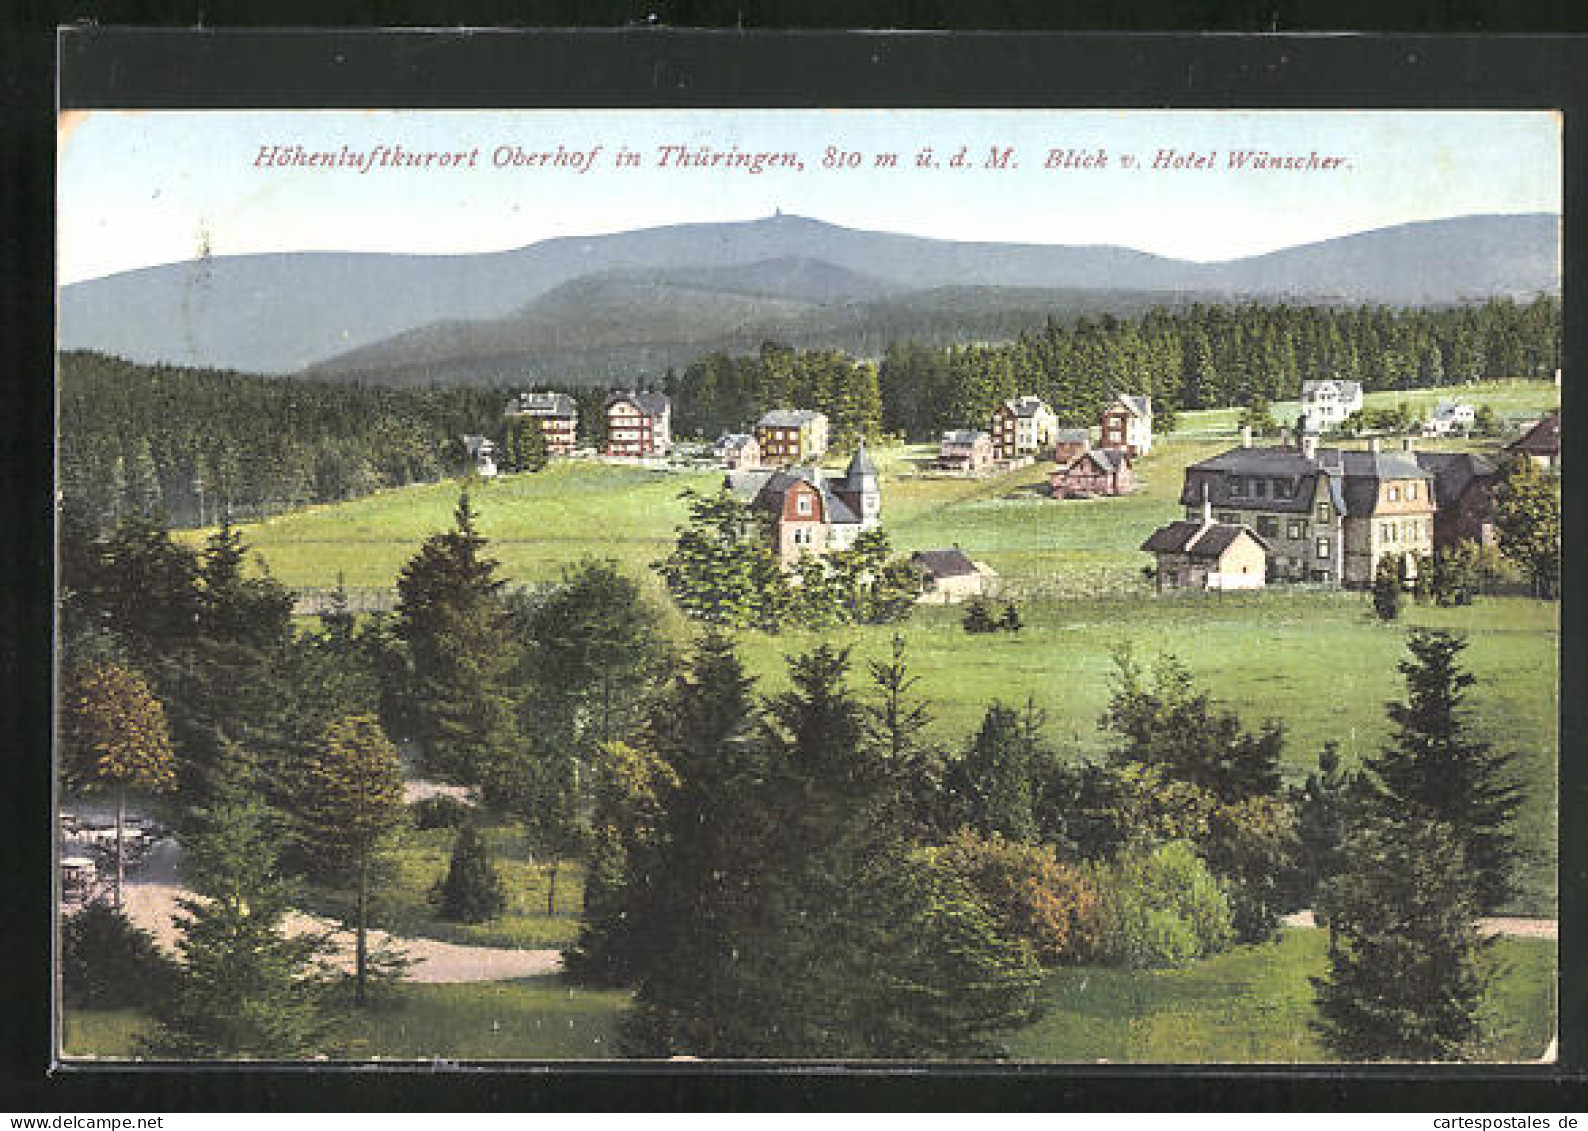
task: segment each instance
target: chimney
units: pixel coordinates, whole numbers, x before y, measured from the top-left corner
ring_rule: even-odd
[[[1381,441],[1380,437],[1375,436],[1369,438],[1369,445],[1368,450],[1370,453],[1377,454],[1381,451]]]
[[[1209,486],[1205,479],[1202,485],[1202,524],[1205,526],[1212,524],[1212,512],[1210,499]]]
[[[1316,461],[1317,453],[1318,438],[1316,433],[1304,432],[1301,437],[1301,449],[1303,457],[1310,462]]]
[[[1291,443],[1291,435],[1289,427],[1282,427],[1280,433],[1280,446],[1288,448]]]
[[[1243,448],[1252,448],[1252,428],[1248,425],[1243,425],[1240,430],[1241,444]]]

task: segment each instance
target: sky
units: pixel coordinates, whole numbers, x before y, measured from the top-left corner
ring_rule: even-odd
[[[1230,259],[1400,223],[1479,213],[1560,212],[1562,179],[1559,119],[1553,112],[776,110],[770,111],[99,111],[63,113],[58,130],[58,279],[63,284],[200,256],[312,250],[449,254],[512,249],[552,237],[603,233],[678,223],[751,220],[783,211],[844,226],[948,239],[1123,246],[1197,262]],[[431,157],[429,167],[271,166],[260,153],[291,147],[363,160],[378,147]],[[660,160],[666,145],[723,152],[790,154],[799,167],[682,166]],[[1298,169],[1231,168],[1231,156],[1247,149],[1302,161]],[[994,151],[1006,155],[1002,167],[988,167]],[[618,167],[623,151],[639,163]],[[516,155],[546,155],[532,165]]]

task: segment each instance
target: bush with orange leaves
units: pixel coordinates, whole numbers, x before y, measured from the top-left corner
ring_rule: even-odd
[[[1087,962],[1099,956],[1103,944],[1100,896],[1091,877],[1083,870],[1059,861],[1053,848],[1009,840],[996,833],[985,836],[969,828],[961,828],[943,845],[924,850],[933,864],[955,874],[968,885],[1007,938],[1023,942],[1042,965]]]

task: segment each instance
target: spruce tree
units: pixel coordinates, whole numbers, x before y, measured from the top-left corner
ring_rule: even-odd
[[[465,824],[459,831],[454,843],[447,873],[435,886],[431,894],[431,899],[440,917],[451,921],[467,923],[483,923],[499,916],[506,909],[506,892],[501,876],[491,859],[486,843],[472,824]]]
[[[1462,847],[1465,866],[1473,884],[1473,904],[1483,913],[1494,913],[1514,892],[1514,868],[1520,853],[1511,823],[1522,797],[1513,767],[1515,754],[1498,751],[1473,733],[1467,694],[1476,679],[1459,664],[1466,645],[1465,637],[1442,630],[1413,630],[1408,637],[1409,658],[1398,665],[1406,681],[1406,699],[1386,705],[1394,730],[1390,740],[1377,756],[1367,760],[1375,807],[1379,812],[1416,814],[1447,825]]]
[[[424,762],[431,772],[460,783],[484,786],[489,796],[511,787],[521,753],[514,706],[513,679],[518,662],[494,560],[485,556],[486,539],[478,532],[467,493],[462,493],[455,512],[453,529],[430,537],[399,574],[395,633],[407,645],[412,719]]]
[[[962,758],[949,768],[949,790],[962,821],[985,835],[999,834],[1017,841],[1033,841],[1036,831],[1032,797],[1038,768],[1033,764],[1031,738],[1017,709],[995,701],[986,708],[980,729]]]
[[[1374,611],[1381,621],[1389,622],[1398,618],[1404,601],[1405,564],[1401,554],[1387,554],[1380,557],[1374,571],[1371,594]]]
[[[280,818],[261,802],[258,765],[242,751],[229,749],[219,764],[226,768],[215,776],[208,805],[196,811],[182,840],[186,851],[181,874],[199,898],[179,900],[181,970],[175,991],[155,1008],[157,1027],[148,1042],[148,1052],[158,1056],[195,1059],[300,1058],[318,1052],[325,1033],[323,943],[311,935],[288,936],[282,925],[293,895],[278,864],[282,833]]]
[[[1333,882],[1330,901],[1331,931],[1335,939],[1326,976],[1312,979],[1319,1013],[1315,1025],[1327,1046],[1344,1060],[1440,1061],[1458,1059],[1468,1052],[1477,1033],[1477,1011],[1489,979],[1486,944],[1477,931],[1477,907],[1459,836],[1450,826],[1422,815],[1388,815],[1363,821],[1353,832],[1345,848],[1347,867]]]

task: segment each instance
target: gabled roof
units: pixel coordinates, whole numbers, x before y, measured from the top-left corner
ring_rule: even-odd
[[[1067,473],[1084,463],[1089,463],[1105,474],[1111,475],[1128,466],[1128,457],[1124,451],[1119,449],[1091,449],[1077,455],[1066,464],[1063,470]]]
[[[990,440],[989,434],[984,431],[967,429],[942,432],[940,443],[959,445],[973,445],[983,439]]]
[[[1196,558],[1218,558],[1243,535],[1249,537],[1267,553],[1270,549],[1269,543],[1247,526],[1213,522],[1209,523],[1180,520],[1159,528],[1141,546],[1141,550],[1157,553],[1187,553]]]
[[[1033,417],[1040,411],[1045,410],[1051,413],[1051,409],[1041,398],[1029,395],[1007,400],[999,407],[1007,409],[1018,417]]]
[[[911,554],[911,562],[935,578],[973,575],[980,572],[975,562],[958,547],[951,549],[917,551]]]
[[[1332,379],[1308,380],[1302,383],[1302,399],[1306,400],[1309,396],[1327,386],[1331,386],[1344,397],[1353,400],[1360,396],[1362,391],[1360,382],[1352,380]]]
[[[776,409],[765,413],[758,422],[759,427],[790,427],[801,428],[819,418],[825,419],[824,414],[813,410],[799,409]]]
[[[1558,456],[1560,452],[1560,416],[1558,410],[1547,415],[1530,428],[1516,441],[1509,446],[1509,450],[1519,451],[1529,454]]]
[[[716,449],[721,451],[736,450],[756,441],[752,435],[740,433],[726,433],[716,441]]]
[[[530,415],[540,417],[576,418],[577,412],[575,399],[570,394],[546,391],[528,391],[521,393],[508,403],[507,413],[514,415]]]
[[[860,524],[861,519],[844,499],[833,491],[818,470],[806,466],[773,470],[761,469],[731,473],[725,477],[725,483],[736,496],[754,507],[782,514],[784,497],[795,485],[803,483],[815,489],[821,495],[824,521],[833,525]]]
[[[1436,505],[1441,509],[1456,504],[1474,481],[1492,479],[1498,475],[1498,470],[1493,463],[1482,456],[1471,453],[1431,452],[1418,452],[1416,456],[1418,464],[1433,475]]]
[[[604,405],[608,408],[625,401],[633,405],[647,416],[656,417],[667,413],[670,408],[670,400],[665,394],[650,392],[618,392],[608,396]]]
[[[1121,406],[1129,413],[1135,417],[1145,419],[1151,415],[1151,401],[1150,396],[1125,394],[1116,394],[1113,402],[1106,411],[1110,411],[1116,406]]]
[[[1088,428],[1065,428],[1056,430],[1054,434],[1056,444],[1090,443],[1090,434]]]

